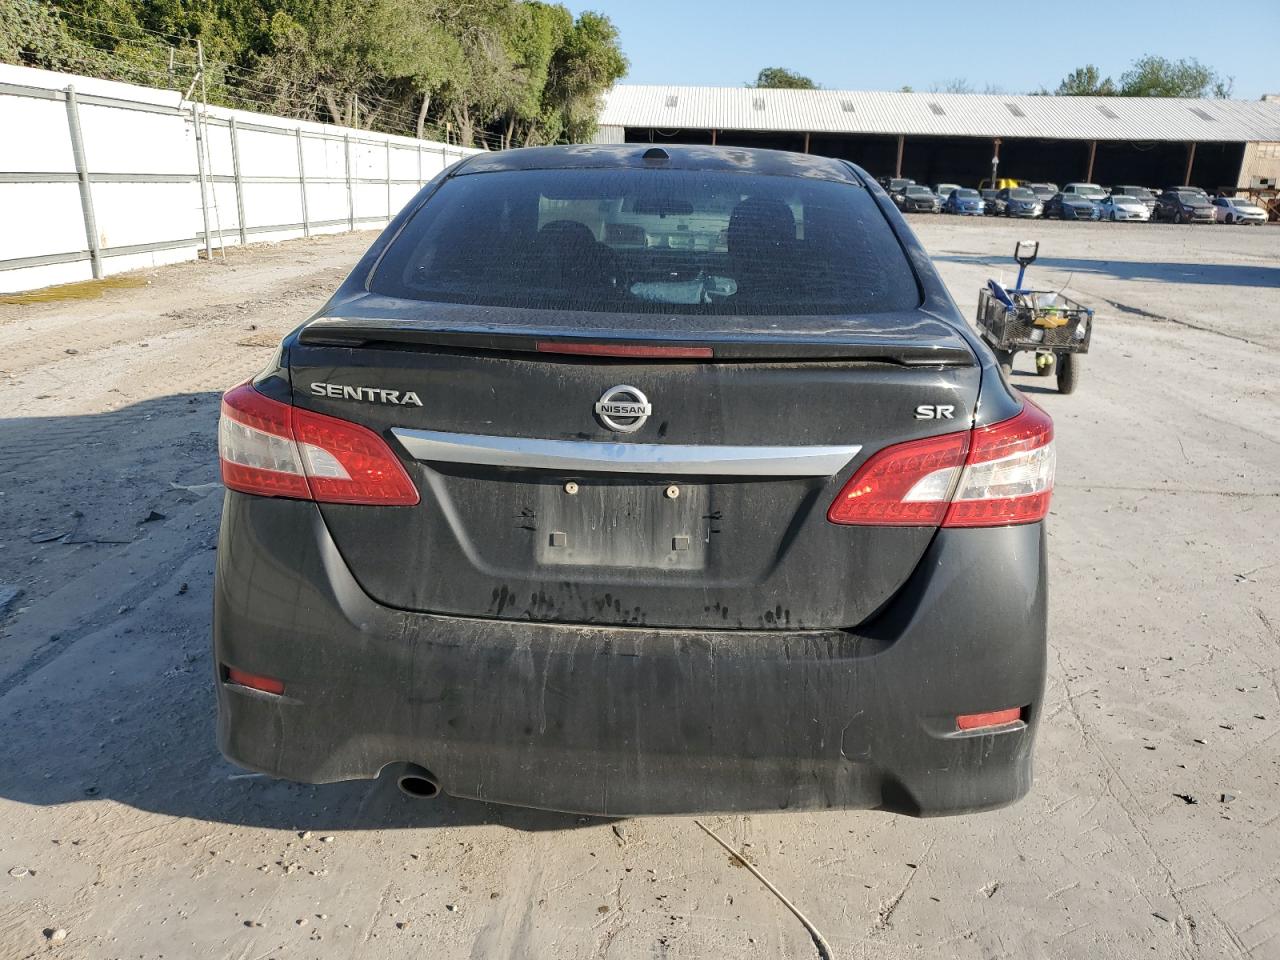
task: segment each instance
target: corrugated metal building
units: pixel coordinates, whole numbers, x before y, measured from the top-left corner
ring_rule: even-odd
[[[606,96],[597,137],[600,142],[673,142],[772,147],[848,158],[877,175],[907,176],[923,182],[947,181],[973,184],[991,175],[993,158],[998,158],[1000,175],[1028,180],[1153,184],[1193,183],[1208,188],[1272,185],[1280,174],[1280,102],[1203,99],[1025,96],[628,85],[617,85]]]

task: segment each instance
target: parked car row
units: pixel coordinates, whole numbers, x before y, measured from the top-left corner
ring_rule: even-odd
[[[1249,197],[1211,197],[1202,188],[1188,186],[1172,186],[1160,191],[1137,185],[1117,185],[1107,188],[1091,183],[1070,183],[1061,188],[1052,183],[1025,183],[997,188],[983,186],[977,190],[952,183],[937,183],[930,187],[906,178],[883,177],[878,180],[901,211],[917,213],[1057,218],[1067,220],[1091,220],[1188,223],[1215,222],[1231,224],[1265,224],[1268,213]]]

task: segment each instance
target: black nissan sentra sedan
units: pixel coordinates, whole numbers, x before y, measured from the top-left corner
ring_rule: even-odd
[[[840,160],[768,151],[632,145],[525,149],[472,156],[441,173],[394,219],[322,310],[287,336],[267,369],[224,395],[219,441],[226,495],[218,553],[214,623],[220,748],[238,765],[305,783],[395,776],[404,790],[600,815],[854,807],[918,815],[954,814],[1010,804],[1030,788],[1033,734],[1042,709],[1046,650],[1045,527],[1055,466],[1051,419],[1006,384],[992,355],[967,325],[890,197],[863,171]]]

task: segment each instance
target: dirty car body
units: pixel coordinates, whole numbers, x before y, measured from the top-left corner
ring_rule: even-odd
[[[311,783],[367,778],[413,763],[458,797],[601,815],[856,807],[932,816],[1001,807],[1027,792],[1045,674],[1045,518],[1052,481],[1052,428],[1046,416],[1007,386],[990,352],[965,323],[890,197],[860,169],[838,160],[765,151],[621,146],[526,149],[473,157],[440,174],[397,216],[321,311],[288,336],[268,369],[225,396],[219,445],[227,491],[217,561],[214,622],[219,747],[235,763],[276,776]]]

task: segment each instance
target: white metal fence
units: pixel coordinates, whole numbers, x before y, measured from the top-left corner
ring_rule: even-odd
[[[441,143],[194,104],[175,92],[0,64],[0,292],[13,292],[190,259],[224,245],[346,231],[385,224],[422,185],[445,166],[474,151]]]

